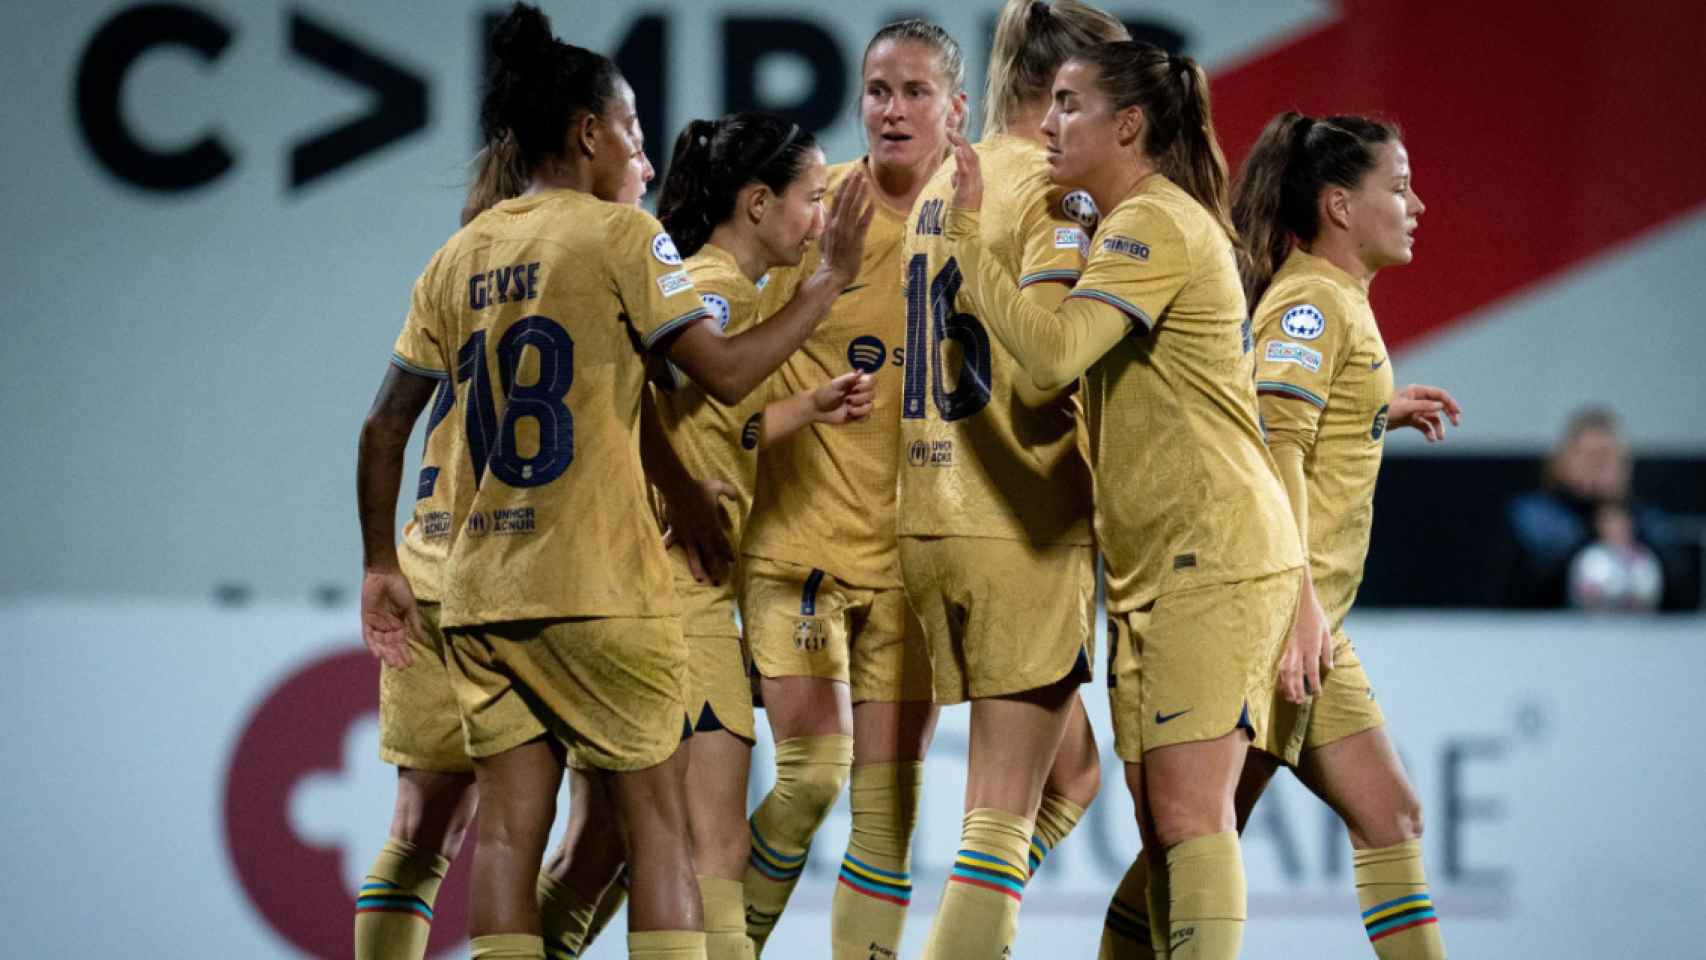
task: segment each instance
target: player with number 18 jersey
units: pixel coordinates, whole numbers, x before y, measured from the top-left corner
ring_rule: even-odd
[[[437,475],[454,505],[442,609],[471,756],[491,756],[549,732],[565,743],[572,764],[616,770],[642,769],[668,758],[679,742],[685,707],[685,653],[667,561],[653,523],[638,451],[639,414],[647,348],[707,313],[668,236],[649,214],[571,190],[549,190],[500,203],[451,238],[417,284],[413,308],[395,349],[395,362],[413,372],[449,377],[456,399],[441,429],[451,428],[451,453]]]

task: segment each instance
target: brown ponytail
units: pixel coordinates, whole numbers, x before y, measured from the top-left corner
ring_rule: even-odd
[[[1393,124],[1358,116],[1336,116],[1318,120],[1293,111],[1276,115],[1263,130],[1241,168],[1232,203],[1233,222],[1245,242],[1239,261],[1248,304],[1254,309],[1296,241],[1308,245],[1320,232],[1319,195],[1328,185],[1354,189],[1377,162],[1376,147],[1399,139],[1399,132]]]
[[[1129,39],[1128,31],[1118,19],[1080,0],[1056,0],[1052,4],[1033,0],[1007,0],[997,20],[986,78],[984,130],[985,136],[1006,131],[1015,112],[1030,100],[1048,96],[1054,76],[1060,65],[1084,48],[1103,42]]]
[[[515,140],[506,134],[485,147],[476,155],[472,164],[474,171],[461,215],[461,224],[465,225],[480,213],[501,201],[519,196],[528,187],[528,176]]]
[[[1214,130],[1207,75],[1193,58],[1171,55],[1161,48],[1139,41],[1103,43],[1077,54],[1073,59],[1098,69],[1098,86],[1116,111],[1137,105],[1145,120],[1142,150],[1163,175],[1183,189],[1217,220],[1230,239],[1238,237],[1229,214],[1227,165]]]

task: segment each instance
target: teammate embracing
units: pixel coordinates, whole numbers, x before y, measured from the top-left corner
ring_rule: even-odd
[[[1065,300],[1052,312],[1009,294],[1020,278],[976,241],[984,192],[978,157],[963,141],[955,144],[956,189],[947,229],[981,317],[1041,388],[1059,388],[1083,375],[1099,544],[1106,556],[1114,667],[1109,692],[1117,744],[1153,865],[1165,858],[1166,893],[1152,899],[1151,920],[1180,958],[1235,958],[1241,945],[1245,903],[1242,860],[1235,829],[1234,792],[1251,738],[1266,736],[1278,659],[1298,603],[1302,558],[1296,528],[1258,426],[1248,322],[1226,207],[1226,167],[1212,127],[1206,76],[1196,63],[1143,43],[1101,44],[1074,55],[1055,76],[1052,108],[1045,122],[1052,181],[1087,191],[1102,214],[1084,271]]]
[[[938,705],[972,701],[965,828],[926,951],[927,957],[994,957],[1013,944],[1024,886],[1043,858],[1076,824],[1099,788],[1099,756],[1076,688],[1090,675],[1093,656],[1094,580],[1089,469],[1078,450],[1071,386],[1042,391],[981,324],[943,225],[952,192],[952,161],[937,172],[918,199],[905,239],[908,319],[898,510],[902,568],[908,595],[926,630]],[[1056,68],[1080,49],[1127,36],[1120,21],[1084,3],[1009,0],[998,19],[987,84],[984,140],[974,148],[992,187],[977,241],[1019,281],[1004,294],[1052,311],[1077,281],[1089,239],[1084,224],[1066,211],[1068,191],[1049,183],[1041,129]]]

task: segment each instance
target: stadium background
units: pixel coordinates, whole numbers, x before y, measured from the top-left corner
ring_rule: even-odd
[[[233,957],[347,956],[351,891],[388,822],[391,772],[376,760],[375,671],[355,637],[354,439],[405,307],[408,284],[453,226],[473,146],[483,24],[498,3],[244,3],[130,4],[11,4],[0,17],[5,84],[6,348],[0,352],[6,549],[0,556],[0,633],[9,665],[0,696],[11,870],[0,872],[0,922],[18,955]],[[1643,3],[1221,1],[1108,4],[1146,36],[1192,53],[1212,69],[1219,127],[1234,162],[1276,109],[1377,111],[1402,121],[1425,202],[1415,265],[1382,277],[1375,296],[1400,379],[1450,386],[1469,414],[1443,451],[1392,435],[1371,565],[1383,600],[1434,607],[1468,604],[1489,508],[1530,472],[1577,405],[1609,403],[1645,462],[1646,492],[1680,511],[1706,515],[1706,382],[1702,378],[1706,182],[1694,175],[1706,136],[1696,59],[1706,35],[1706,5],[1676,0]],[[1706,621],[1438,611],[1358,613],[1352,624],[1428,811],[1427,854],[1449,942],[1457,956],[1688,955],[1706,883],[1677,856],[1706,846],[1690,800],[1706,756],[1692,732]],[[545,4],[563,38],[620,55],[657,155],[685,120],[743,106],[784,110],[819,130],[832,160],[858,154],[856,63],[868,35],[898,14],[929,11],[966,44],[973,86],[980,84],[994,4],[711,2]],[[1322,807],[1288,780],[1264,803],[1250,832],[1250,957],[1366,955],[1349,885],[1348,847]],[[1136,844],[1116,767],[1107,767],[1103,799],[1032,886],[1015,955],[1091,956],[1107,895]],[[948,711],[931,761],[908,955],[920,944],[958,827],[964,711]],[[829,823],[770,955],[817,956],[845,818]],[[446,892],[435,942],[454,956],[461,893]],[[1107,711],[1098,684],[1085,692],[1099,724]],[[588,955],[619,956],[614,936]]]

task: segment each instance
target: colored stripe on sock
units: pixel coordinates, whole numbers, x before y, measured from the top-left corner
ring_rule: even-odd
[[[838,880],[843,885],[859,893],[902,906],[909,906],[912,892],[909,873],[899,873],[876,868],[862,862],[848,854],[844,858]]]
[[[960,850],[956,859],[950,878],[950,882],[966,883],[1005,894],[1017,900],[1022,900],[1024,884],[1028,876],[1024,871],[995,857],[972,850]]]
[[[1372,942],[1394,935],[1414,927],[1438,922],[1430,895],[1424,893],[1397,898],[1371,907],[1362,913],[1367,934]]]
[[[1116,899],[1111,902],[1106,917],[1106,926],[1125,938],[1141,943],[1150,943],[1150,928],[1147,914],[1137,910]]]
[[[1050,851],[1050,847],[1038,835],[1034,835],[1031,841],[1029,856],[1029,866],[1030,872],[1033,876]]]
[[[387,882],[362,884],[356,903],[356,913],[405,913],[417,916],[429,923],[433,917],[432,909],[425,900]]]
[[[749,820],[753,842],[749,862],[757,871],[774,880],[783,881],[797,878],[802,873],[807,855],[807,850],[792,856],[781,853],[765,842],[754,823]]]

